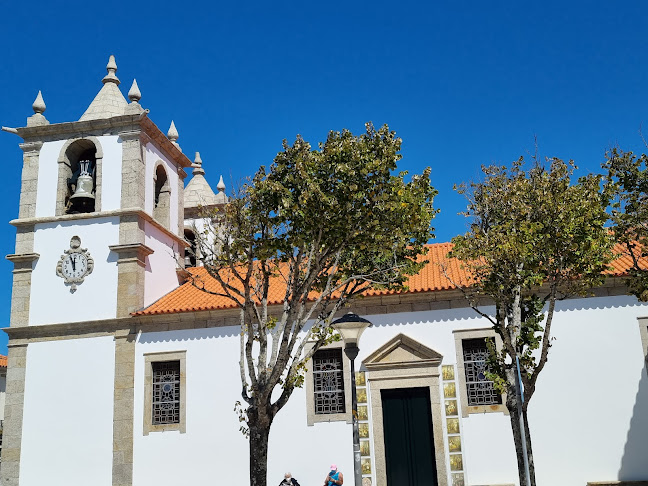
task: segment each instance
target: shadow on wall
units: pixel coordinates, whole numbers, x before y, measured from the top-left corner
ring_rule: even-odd
[[[648,462],[646,459],[646,443],[648,436],[648,376],[646,366],[641,369],[641,377],[626,442],[621,462],[621,466],[618,475],[618,480],[648,480]]]
[[[218,327],[177,330],[153,332],[143,332],[138,339],[139,344],[149,343],[172,342],[203,340],[236,337],[239,333],[239,328],[236,326],[223,326]]]

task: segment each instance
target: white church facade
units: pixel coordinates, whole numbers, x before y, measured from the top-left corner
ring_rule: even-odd
[[[78,121],[52,124],[45,117],[45,104],[39,94],[25,128],[3,128],[22,137],[23,169],[18,218],[10,222],[17,230],[15,253],[6,257],[14,263],[5,405],[0,474],[4,486],[113,486],[247,484],[248,447],[233,406],[240,397],[238,312],[230,305],[184,282],[182,267],[196,264],[184,250],[200,220],[198,207],[227,203],[222,179],[213,193],[198,154],[193,162],[181,151],[174,123],[165,136],[139,104],[141,95],[135,81],[125,99],[120,89],[116,63],[111,56],[101,90]],[[375,292],[358,301],[349,309],[374,323],[363,335],[356,364],[363,486],[499,486],[519,484],[510,420],[501,398],[483,377],[485,339],[495,335],[485,319],[478,316],[434,264],[445,260],[449,244],[430,245],[430,264],[410,282],[409,293]],[[648,306],[625,294],[623,262],[617,262],[609,280],[591,297],[560,302],[553,323],[555,341],[528,411],[538,485],[648,484],[648,375]],[[307,373],[305,386],[297,390],[271,426],[267,484],[278,483],[287,470],[304,486],[321,484],[331,463],[337,463],[348,485],[353,483],[349,363],[338,342],[318,353]],[[323,387],[325,375],[337,384],[333,390]],[[188,169],[194,174],[185,188]]]

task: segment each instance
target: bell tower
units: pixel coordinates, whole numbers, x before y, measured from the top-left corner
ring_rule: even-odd
[[[114,56],[110,56],[102,87],[78,121],[51,124],[45,116],[46,106],[40,91],[33,105],[34,114],[27,119],[27,126],[20,128],[2,128],[23,138],[23,170],[18,218],[10,222],[17,228],[15,253],[6,257],[14,263],[14,279],[10,325],[14,327],[88,321],[125,317],[151,303],[178,285],[176,268],[184,255],[184,169],[192,165],[177,143],[179,136],[173,121],[166,136],[150,119],[147,111],[140,105],[141,93],[135,80],[128,93],[129,102],[122,94]]]

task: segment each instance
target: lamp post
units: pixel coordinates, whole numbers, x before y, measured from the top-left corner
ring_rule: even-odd
[[[371,322],[353,313],[347,313],[342,317],[333,322],[331,326],[338,331],[341,336],[344,343],[344,352],[350,361],[351,379],[352,407],[353,450],[354,456],[354,470],[355,486],[361,486],[362,482],[361,460],[359,434],[357,407],[357,398],[354,361],[359,352],[358,342],[361,335],[364,330],[372,325]]]

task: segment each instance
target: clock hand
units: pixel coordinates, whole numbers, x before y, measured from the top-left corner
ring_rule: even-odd
[[[73,266],[73,271],[75,271],[76,256],[74,256],[71,258],[72,268]]]

